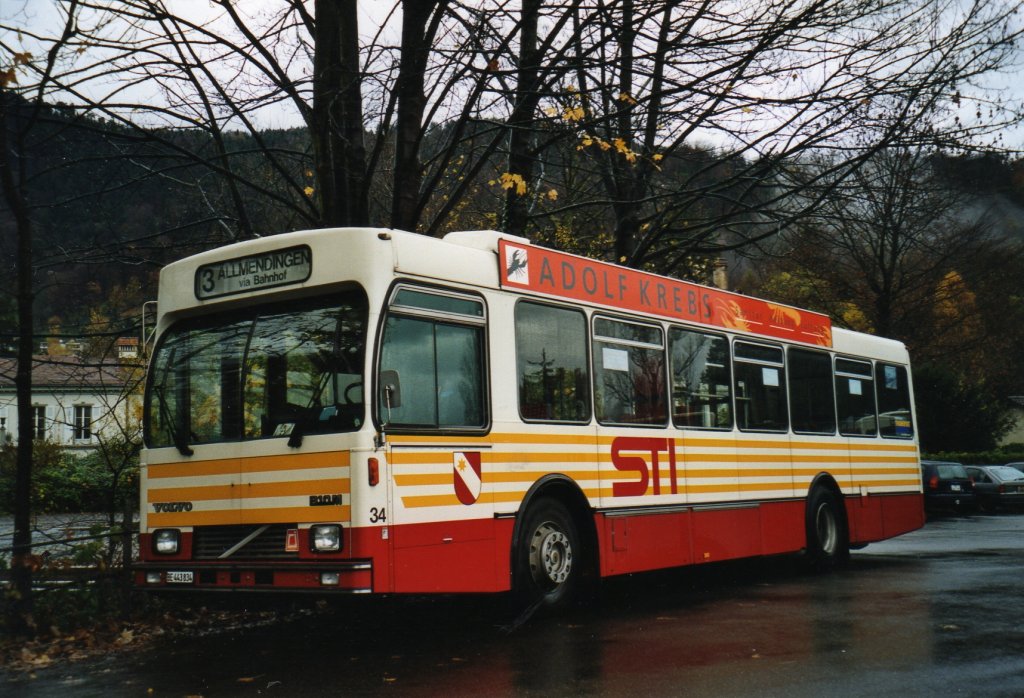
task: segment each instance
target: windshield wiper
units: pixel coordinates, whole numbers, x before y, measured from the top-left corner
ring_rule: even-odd
[[[176,423],[171,413],[164,396],[164,385],[159,385],[154,387],[160,406],[160,412],[167,425],[167,430],[171,437],[173,443],[181,455],[186,456],[191,456],[195,453],[190,447],[186,437],[178,431]]]

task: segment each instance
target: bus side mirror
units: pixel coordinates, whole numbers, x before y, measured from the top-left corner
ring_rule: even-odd
[[[388,409],[401,407],[401,392],[399,376],[397,371],[393,370],[382,370],[380,373],[380,387],[382,404]]]

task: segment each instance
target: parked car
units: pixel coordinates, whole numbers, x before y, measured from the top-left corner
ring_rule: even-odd
[[[1024,472],[1008,465],[972,465],[966,467],[967,474],[974,480],[975,498],[979,508],[985,511],[994,511],[1001,508],[1024,508]]]
[[[1024,462],[1012,462],[1005,465],[1012,467],[1024,473]]]
[[[955,462],[921,461],[925,511],[929,513],[950,512],[963,513],[974,511],[976,507],[974,484],[963,465]]]

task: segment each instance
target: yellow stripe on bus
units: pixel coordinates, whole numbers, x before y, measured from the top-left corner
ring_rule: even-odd
[[[681,482],[715,478],[726,478],[741,482],[755,478],[800,478],[811,479],[824,470],[816,468],[773,469],[768,468],[745,468],[740,471],[732,470],[702,470],[688,469],[676,476]],[[452,485],[452,476],[450,472],[436,473],[400,474],[394,475],[395,484],[401,487],[432,486]],[[525,482],[531,483],[552,471],[485,471],[482,475],[482,483],[489,484]],[[606,479],[620,478],[628,482],[633,475],[632,471],[584,471],[559,470],[558,472],[579,481]],[[853,473],[834,472],[832,475],[847,479],[853,476],[886,475],[913,476],[917,469],[900,468],[854,468]],[[667,480],[669,471],[667,467],[661,467],[662,481]]]
[[[674,438],[677,448],[722,448],[743,450],[744,449],[786,449],[809,450],[859,451],[887,451],[913,453],[917,452],[917,445],[913,443],[896,443],[889,441],[874,441],[862,443],[848,443],[844,441],[814,441],[808,442],[791,440],[787,435],[781,435],[778,440],[759,439],[755,440],[744,439],[741,435],[733,438],[669,437],[664,438]],[[600,436],[597,442],[603,446],[609,446],[620,436]]]
[[[333,451],[329,452],[224,459],[183,463],[151,464],[147,465],[147,476],[150,480],[164,478],[263,472],[345,467],[350,466],[350,453],[346,451]]]
[[[411,435],[405,436],[391,435],[387,437],[389,443],[402,446],[429,445],[439,445],[444,446],[448,444],[463,446],[476,444],[489,445],[499,443],[516,443],[523,444],[534,443],[538,444],[593,445],[597,443],[597,437],[595,433],[579,434],[503,433],[493,433],[488,435],[463,437],[454,438],[450,436],[415,436]]]
[[[601,457],[596,451],[584,452],[486,452],[482,454],[482,462],[489,463],[544,462],[550,463],[567,462],[595,462]],[[432,464],[443,465],[451,463],[451,453],[430,451],[428,452],[404,452],[392,454],[391,463],[398,465],[427,465]]]
[[[337,506],[245,509],[160,513],[151,513],[147,515],[149,528],[213,525],[257,524],[290,523],[325,521],[348,521],[351,517],[351,509],[349,505]]]
[[[222,485],[162,488],[149,488],[147,492],[147,502],[194,501],[259,498],[282,496],[334,494],[350,494],[350,482],[348,478],[305,481],[295,481],[264,483],[252,483],[237,485]]]
[[[678,483],[676,492],[671,492],[669,484],[662,482],[660,496],[671,495],[727,495],[734,496],[738,493],[763,492],[775,491],[784,492],[803,490],[806,483],[801,483],[796,486],[790,482],[772,483],[738,483],[710,484]],[[462,505],[454,494],[404,495],[401,500],[406,508],[421,508]],[[484,493],[480,496],[479,503],[513,503],[521,501],[525,493],[525,489],[520,491]],[[852,486],[889,487],[899,487],[903,491],[913,491],[917,484],[915,480],[893,480],[891,481],[855,481]],[[585,495],[590,498],[615,499],[612,488],[589,488],[584,490]],[[655,497],[653,486],[649,486],[647,492],[642,496]],[[658,501],[652,499],[647,503],[654,504]]]

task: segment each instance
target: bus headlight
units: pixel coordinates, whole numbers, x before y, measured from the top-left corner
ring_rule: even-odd
[[[170,555],[178,553],[180,548],[180,531],[177,529],[158,529],[153,532],[152,538],[152,542],[153,551],[158,554]]]
[[[337,524],[319,524],[311,527],[310,532],[310,537],[313,551],[318,552],[336,552],[341,550],[341,526]]]

